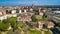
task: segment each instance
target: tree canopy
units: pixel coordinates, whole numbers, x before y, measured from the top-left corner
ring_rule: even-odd
[[[0,23],[0,30],[3,31],[8,29],[9,28],[9,24],[5,23],[1,22],[3,23]]]

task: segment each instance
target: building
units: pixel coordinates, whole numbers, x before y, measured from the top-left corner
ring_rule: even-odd
[[[42,29],[43,27],[43,22],[42,21],[38,21],[37,24],[39,29]]]
[[[42,18],[43,16],[43,12],[39,12],[39,15],[35,15],[37,19],[38,18]]]
[[[33,11],[32,7],[31,9],[30,7],[30,11]]]
[[[19,18],[16,20],[21,21],[31,21],[31,16],[27,15],[22,15],[17,17]]]
[[[7,18],[8,17],[16,17],[17,16],[16,11],[17,10],[10,10],[10,9],[6,11]]]
[[[1,21],[5,19],[8,18],[6,16],[5,10],[2,9],[2,8],[0,8],[0,19]],[[3,12],[4,11],[4,12]]]
[[[16,14],[16,10],[12,10],[11,13],[12,14]]]
[[[1,21],[10,17],[16,17],[18,15],[15,14],[15,10],[5,9],[0,8],[0,19]]]
[[[47,28],[53,28],[54,27],[54,23],[50,21],[48,21],[47,24]]]
[[[0,16],[2,16],[2,12],[0,10]]]
[[[20,8],[19,13],[22,13],[22,10]]]

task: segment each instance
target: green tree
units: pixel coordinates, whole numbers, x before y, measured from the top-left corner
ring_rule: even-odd
[[[37,20],[35,16],[36,15],[32,15],[31,19],[32,19],[33,22],[36,22]]]
[[[60,22],[59,22],[57,23],[55,24],[60,27]]]
[[[7,19],[10,19],[8,21],[11,25],[11,27],[13,28],[13,32],[16,28],[17,23],[16,25],[17,17],[12,17]]]
[[[14,32],[16,28],[17,23],[16,25],[17,18],[15,17],[11,17],[9,21],[13,29]]]
[[[18,24],[17,26],[21,28],[25,26],[24,24]]]
[[[49,19],[47,18],[43,18],[45,19],[41,18],[37,18],[37,21],[47,21]]]
[[[16,28],[17,23],[16,25],[17,17],[10,17],[12,18],[8,18],[2,21],[5,23],[9,23],[13,29],[13,32]]]
[[[3,23],[0,23],[0,30],[3,31],[7,30],[9,28],[9,24],[5,23],[1,22]]]

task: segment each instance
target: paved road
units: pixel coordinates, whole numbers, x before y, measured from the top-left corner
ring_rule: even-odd
[[[60,16],[57,15],[57,16],[51,12],[48,12],[47,14],[48,18],[49,18],[57,23],[58,22],[60,22],[60,17],[59,19]],[[54,34],[60,34],[60,30],[56,28],[51,28],[51,30],[53,33]]]
[[[60,16],[57,15],[52,13],[53,12],[49,12],[48,11],[47,16],[50,20],[52,20],[56,22],[60,22],[60,17],[59,19]]]

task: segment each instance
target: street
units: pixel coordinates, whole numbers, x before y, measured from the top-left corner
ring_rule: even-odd
[[[51,28],[52,33],[55,34],[60,34],[60,31],[56,28]]]

